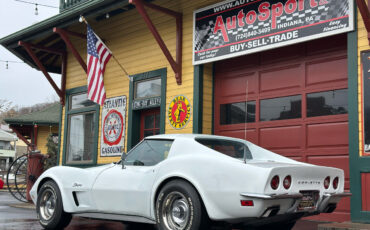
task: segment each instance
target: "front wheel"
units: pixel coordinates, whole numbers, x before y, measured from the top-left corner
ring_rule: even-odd
[[[174,180],[165,185],[160,192],[156,201],[156,212],[157,226],[159,230],[190,230],[207,229],[208,217],[197,192],[189,183],[181,180]]]
[[[70,213],[65,213],[63,210],[63,206],[61,194],[59,189],[57,185],[54,181],[46,181],[42,186],[38,195],[36,207],[37,215],[39,219],[40,224],[46,229],[50,230],[55,229],[62,229],[67,226],[70,222],[72,217]]]

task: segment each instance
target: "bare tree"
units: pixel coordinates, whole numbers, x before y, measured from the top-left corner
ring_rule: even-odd
[[[12,106],[12,102],[6,99],[0,99],[0,113],[2,113],[8,111]]]

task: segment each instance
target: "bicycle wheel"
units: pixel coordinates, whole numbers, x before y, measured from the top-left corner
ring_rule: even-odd
[[[9,191],[13,197],[22,202],[28,202],[26,197],[27,189],[27,182],[28,176],[27,172],[28,162],[28,156],[29,155],[25,154],[16,159],[11,165],[7,173],[6,183]]]

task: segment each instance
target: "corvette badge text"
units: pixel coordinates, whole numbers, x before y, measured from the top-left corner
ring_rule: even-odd
[[[194,42],[193,61],[195,65],[228,58],[296,43],[345,32],[353,30],[353,2],[349,0],[338,1],[334,0],[235,0],[229,0],[215,5],[198,10],[194,14]]]

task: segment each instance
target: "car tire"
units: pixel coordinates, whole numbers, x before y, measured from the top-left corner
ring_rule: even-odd
[[[193,187],[193,186],[186,182],[181,180],[173,180],[166,184],[161,190],[156,201],[156,212],[157,230],[189,230],[208,229],[209,219],[205,209],[197,192]]]
[[[54,181],[46,181],[42,186],[38,194],[36,209],[38,219],[43,228],[50,230],[58,229],[62,229],[66,227],[70,222],[73,216],[69,213],[64,212],[63,207],[62,199],[60,191],[57,185]]]

